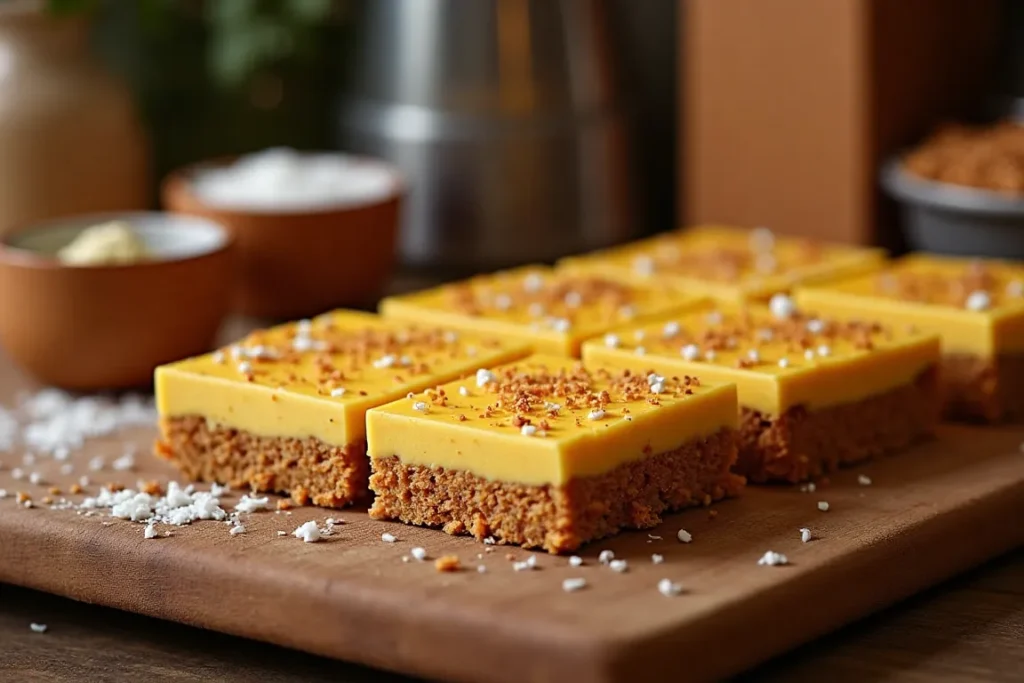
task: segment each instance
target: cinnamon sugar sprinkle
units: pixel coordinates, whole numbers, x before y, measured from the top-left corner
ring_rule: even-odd
[[[524,276],[510,277],[506,274],[474,278],[467,281],[448,285],[442,289],[446,307],[472,317],[499,317],[516,316],[529,318],[533,327],[567,333],[571,331],[583,315],[604,323],[626,322],[636,316],[636,305],[642,301],[647,290],[595,276],[531,271]]]
[[[1015,278],[1005,264],[993,265],[979,260],[967,262],[959,273],[953,274],[947,271],[940,272],[897,267],[879,274],[873,279],[874,293],[885,297],[920,303],[949,306],[979,311],[986,310],[1007,301],[1024,299],[1024,269],[1018,269]]]

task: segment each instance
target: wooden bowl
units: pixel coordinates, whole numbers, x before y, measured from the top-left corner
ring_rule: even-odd
[[[236,276],[233,297],[233,310],[246,315],[278,319],[289,319],[310,316],[333,308],[370,306],[380,298],[393,274],[396,258],[396,243],[404,186],[399,175],[394,171],[393,191],[385,198],[364,203],[303,212],[228,209],[216,207],[202,201],[192,190],[191,178],[197,170],[229,162],[223,159],[180,169],[168,175],[161,187],[162,204],[168,211],[201,216],[214,220],[230,229],[237,247]]]
[[[86,391],[140,387],[150,384],[155,366],[210,350],[229,305],[232,270],[230,233],[222,227],[206,219],[158,213],[127,213],[79,216],[49,221],[10,233],[0,240],[0,342],[15,362],[41,382],[71,390]],[[70,266],[59,262],[53,254],[87,227],[113,220],[128,221],[156,258],[130,265]]]

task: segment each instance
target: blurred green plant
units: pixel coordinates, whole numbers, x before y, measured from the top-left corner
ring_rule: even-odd
[[[212,78],[223,87],[239,87],[262,70],[288,62],[308,63],[319,58],[324,50],[323,27],[338,17],[344,4],[338,0],[177,0],[136,0],[135,4],[140,26],[146,32],[166,31],[183,18],[202,20],[207,32],[206,61]],[[106,4],[114,5],[117,0],[47,0],[48,10],[55,15],[65,16],[100,12]]]

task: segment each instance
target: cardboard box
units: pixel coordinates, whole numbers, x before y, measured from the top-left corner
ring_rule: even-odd
[[[685,223],[719,221],[769,227],[780,232],[851,242],[898,246],[899,237],[891,219],[891,207],[880,201],[876,171],[886,156],[915,141],[936,123],[970,110],[991,88],[1000,14],[999,0],[682,0],[681,51],[680,219]]]

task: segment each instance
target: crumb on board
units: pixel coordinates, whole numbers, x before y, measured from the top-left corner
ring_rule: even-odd
[[[35,633],[42,634],[47,632],[48,628],[47,624],[37,623],[30,623],[30,629]]]
[[[461,570],[461,564],[458,556],[446,555],[436,559],[434,565],[437,572],[455,572]]]

